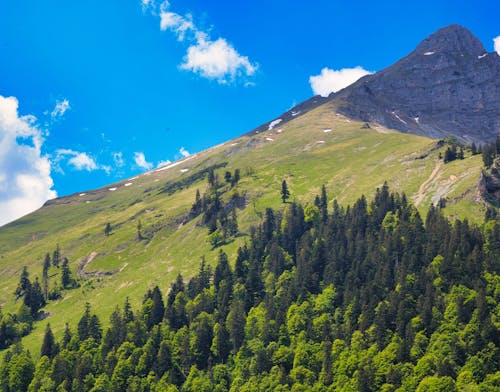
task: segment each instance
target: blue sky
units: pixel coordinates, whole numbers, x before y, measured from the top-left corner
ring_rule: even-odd
[[[232,1],[158,0],[14,1],[0,1],[0,225],[39,207],[46,199],[106,185],[238,136],[269,120],[316,93],[327,94],[369,71],[378,71],[410,52],[421,40],[441,27],[454,23],[467,27],[482,41],[487,51],[494,51],[494,38],[500,36],[499,7],[494,0],[460,1],[318,1],[306,2],[274,0]]]

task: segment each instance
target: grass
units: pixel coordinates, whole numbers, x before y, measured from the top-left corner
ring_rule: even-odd
[[[240,169],[242,177],[237,190],[248,195],[249,205],[238,213],[241,236],[221,247],[233,262],[238,248],[245,242],[251,225],[258,224],[266,207],[282,208],[280,193],[281,181],[286,178],[293,200],[310,204],[324,183],[331,203],[335,197],[343,205],[351,203],[364,194],[370,199],[377,188],[387,181],[391,189],[405,192],[410,200],[416,199],[421,185],[427,181],[418,208],[424,215],[431,203],[443,197],[449,199],[444,212],[453,217],[467,217],[472,221],[479,221],[484,214],[483,205],[476,202],[476,187],[482,162],[478,156],[440,166],[435,176],[429,179],[438,162],[439,150],[433,150],[436,142],[427,138],[375,128],[363,129],[362,124],[337,116],[331,108],[322,106],[280,127],[251,137],[244,136],[191,157],[166,170],[149,172],[135,178],[95,191],[90,191],[56,200],[39,210],[0,229],[0,289],[2,310],[15,312],[20,304],[14,302],[13,293],[23,266],[28,266],[31,277],[41,276],[41,268],[45,253],[52,252],[58,243],[75,273],[79,262],[95,251],[97,255],[85,271],[120,271],[109,276],[86,278],[78,289],[65,292],[62,299],[50,303],[45,309],[51,314],[46,320],[36,323],[34,332],[22,341],[34,355],[38,354],[45,326],[48,321],[57,337],[61,335],[66,321],[74,328],[83,312],[85,302],[89,302],[104,324],[115,307],[123,304],[127,296],[137,310],[146,290],[157,284],[165,294],[177,273],[189,278],[197,271],[202,255],[212,264],[216,263],[218,249],[212,249],[206,240],[206,228],[198,226],[196,220],[183,224],[198,188],[202,194],[207,184],[195,174],[211,165],[227,165],[217,171],[222,179],[225,170]],[[139,221],[149,240],[137,241],[137,228]],[[172,194],[160,191],[171,188],[174,182],[183,183],[183,188]],[[113,226],[112,234],[106,237],[103,230],[108,222]],[[59,273],[52,269],[51,285],[59,278]]]

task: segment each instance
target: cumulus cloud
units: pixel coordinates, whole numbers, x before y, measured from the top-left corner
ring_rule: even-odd
[[[246,56],[241,56],[226,40],[222,38],[212,41],[203,33],[197,33],[197,43],[190,46],[184,59],[184,63],[180,64],[182,69],[189,70],[202,76],[209,79],[214,79],[221,83],[225,83],[235,80],[237,76],[243,75],[250,76],[254,74],[256,70],[256,65],[252,64]]]
[[[179,150],[179,152],[183,158],[185,158],[191,155],[188,150],[187,150],[183,147],[182,146]]]
[[[336,92],[350,85],[355,82],[363,76],[371,74],[372,72],[366,70],[359,66],[352,68],[345,68],[338,70],[334,70],[327,68],[323,68],[320,75],[310,76],[309,81],[311,87],[315,95],[320,95],[326,98],[331,92]]]
[[[498,36],[493,39],[494,43],[494,49],[500,57],[500,36]]]
[[[183,61],[180,66],[181,69],[190,71],[208,79],[215,80],[221,84],[225,84],[229,82],[235,82],[237,77],[250,77],[256,72],[258,65],[251,62],[247,56],[242,56],[225,38],[220,38],[213,40],[208,33],[198,28],[193,21],[191,15],[181,15],[170,10],[170,4],[166,1],[159,6],[160,28],[162,31],[169,30],[173,32],[179,41],[186,41],[190,43]],[[153,7],[149,7],[151,3],[149,0],[146,5],[151,9],[152,14],[157,14]],[[252,86],[252,83],[245,82],[245,86]]]
[[[53,120],[59,118],[61,118],[65,113],[65,112],[71,108],[68,98],[67,100],[66,98],[61,101],[56,101],[56,105],[51,113],[51,117]]]
[[[42,154],[41,149],[44,141],[42,133],[37,127],[35,117],[30,115],[20,116],[18,112],[19,101],[14,97],[4,97],[0,95],[0,225],[3,225],[39,208],[46,200],[58,196],[53,189],[53,181],[50,174],[51,170],[48,158]]]
[[[102,167],[98,166],[94,159],[90,157],[87,153],[83,152],[76,151],[69,149],[60,149],[56,150],[57,156],[56,160],[60,160],[64,157],[70,157],[67,163],[72,166],[77,170],[82,171],[92,171],[100,169],[107,171],[108,167]]]
[[[147,161],[143,152],[135,152],[134,155],[134,161],[137,166],[143,169],[148,170],[152,168],[153,166],[153,164],[152,163]]]

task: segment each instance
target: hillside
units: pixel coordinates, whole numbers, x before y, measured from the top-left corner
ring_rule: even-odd
[[[375,189],[387,181],[391,189],[403,191],[424,216],[431,203],[446,199],[445,214],[450,217],[466,217],[472,221],[482,221],[484,206],[478,199],[477,189],[482,163],[480,155],[470,156],[445,164],[439,158],[447,147],[428,138],[396,132],[374,124],[370,125],[350,120],[334,111],[331,106],[323,105],[284,124],[279,124],[266,131],[246,135],[169,165],[101,189],[86,191],[48,202],[43,208],[0,229],[0,286],[3,311],[15,312],[19,306],[13,295],[23,266],[27,266],[31,277],[42,276],[42,263],[47,252],[52,253],[58,243],[75,275],[80,265],[87,274],[81,281],[81,288],[64,291],[62,299],[50,302],[44,310],[50,314],[45,320],[35,323],[35,331],[23,340],[26,346],[37,352],[46,323],[50,322],[56,336],[60,336],[65,322],[75,323],[81,315],[84,303],[88,302],[105,323],[113,309],[128,296],[133,306],[138,306],[146,290],[157,284],[165,294],[173,279],[180,273],[187,278],[196,273],[202,256],[212,265],[220,249],[224,249],[231,261],[235,259],[237,248],[249,240],[250,227],[260,222],[267,207],[281,209],[280,185],[283,178],[287,181],[293,200],[310,205],[324,183],[329,196],[329,208],[335,198],[342,205],[350,204],[363,194],[371,198]],[[215,249],[207,242],[207,229],[198,225],[199,219],[185,222],[198,188],[202,194],[206,188],[206,175],[210,167],[222,178],[225,171],[241,170],[241,179],[233,190],[227,189],[224,198],[236,191],[245,198],[244,208],[237,210],[240,235],[227,244]],[[59,270],[53,268],[48,282],[51,286],[60,280]],[[137,228],[139,223],[146,239],[137,241]],[[111,236],[103,235],[107,222],[113,227]]]

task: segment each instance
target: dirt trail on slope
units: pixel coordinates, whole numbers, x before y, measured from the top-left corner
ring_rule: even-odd
[[[77,276],[80,278],[96,277],[100,277],[109,276],[123,271],[128,265],[128,263],[126,263],[119,269],[111,271],[103,271],[105,272],[97,271],[91,271],[87,272],[85,269],[95,258],[99,254],[96,252],[90,252],[89,256],[85,257],[79,262],[77,270]]]
[[[435,179],[443,163],[441,159],[436,162],[436,165],[433,170],[429,176],[420,186],[415,196],[414,197],[414,203],[417,208],[420,204],[421,204],[424,199],[426,195],[425,191],[427,186]]]

